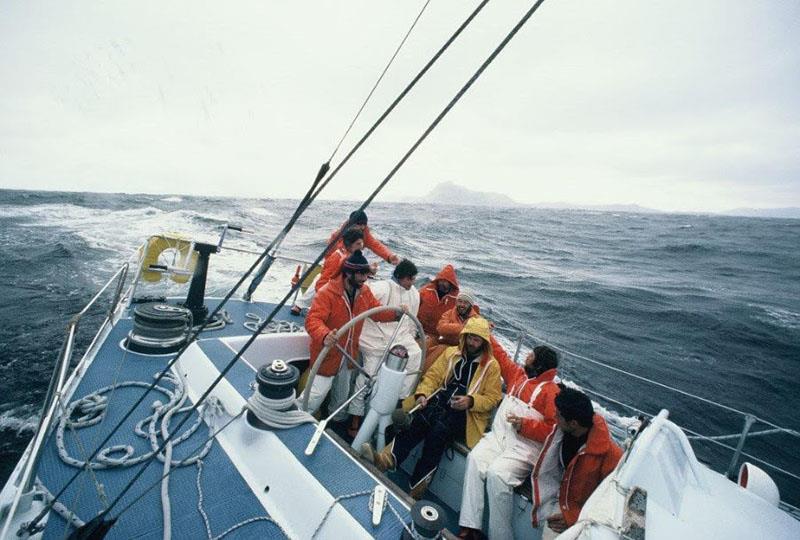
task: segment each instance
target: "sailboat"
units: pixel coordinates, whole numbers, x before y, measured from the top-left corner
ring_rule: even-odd
[[[335,411],[316,419],[303,406],[321,358],[309,358],[309,338],[299,318],[289,313],[287,303],[309,280],[332,243],[313,261],[298,261],[306,268],[282,298],[253,300],[260,279],[274,264],[299,262],[278,254],[281,243],[305,210],[353,153],[333,169],[325,163],[292,217],[225,297],[206,297],[208,270],[216,254],[226,249],[225,236],[241,232],[241,227],[226,224],[215,244],[169,234],[154,234],[122,265],[71,322],[51,378],[38,429],[0,495],[1,538],[252,538],[452,538],[453,517],[459,509],[466,448],[457,442],[430,487],[431,500],[414,501],[403,487],[367,462],[327,424]],[[775,483],[764,469],[751,462],[742,463],[742,447],[756,418],[748,416],[725,474],[714,471],[696,458],[688,434],[663,410],[655,416],[630,422],[607,416],[626,452],[615,470],[601,483],[584,507],[577,523],[561,534],[560,539],[633,538],[800,538],[800,513],[781,502]],[[363,210],[542,4],[539,0],[532,7],[362,205]],[[108,302],[108,313],[85,354],[73,365],[74,339],[83,314],[102,301]],[[515,495],[515,534],[535,539],[541,532],[531,526],[532,495],[522,487]],[[142,284],[166,279],[189,287],[184,296],[141,295]],[[362,143],[478,12],[474,12],[363,139]],[[378,380],[404,375],[402,364],[393,364],[388,350]],[[384,443],[386,421],[374,436],[378,446]],[[410,471],[417,456],[412,455],[399,469]],[[249,291],[242,297],[240,287],[249,280]],[[789,429],[774,425],[770,428],[793,434]]]

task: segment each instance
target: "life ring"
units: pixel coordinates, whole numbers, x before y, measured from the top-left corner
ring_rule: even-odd
[[[172,260],[166,265],[173,269],[179,270],[169,272],[171,278],[174,282],[182,284],[187,282],[193,274],[198,255],[193,249],[193,243],[189,240],[176,235],[156,235],[149,238],[144,248],[144,252],[141,259],[141,278],[149,282],[157,282],[161,280],[163,272],[148,269],[153,265],[163,265],[165,261],[158,259],[164,252],[169,251],[165,256],[171,256]]]

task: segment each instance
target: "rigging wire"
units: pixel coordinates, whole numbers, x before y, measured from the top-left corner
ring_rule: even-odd
[[[545,0],[537,0],[526,12],[500,43],[456,94],[428,127],[403,156],[384,179],[361,205],[358,210],[363,211],[372,202],[421,144],[440,123],[489,66],[496,58],[542,4]],[[164,447],[175,433],[177,433],[190,416],[193,411],[197,409],[236,363],[258,336],[255,332],[245,343],[198,399],[193,406],[193,410],[189,412],[165,439],[161,446]],[[289,299],[302,282],[311,272],[310,267],[296,284],[291,287],[284,297],[273,309],[261,326],[265,328]],[[109,508],[97,516],[107,515],[116,505],[145,471],[147,465],[143,465],[110,504]],[[319,264],[326,253],[337,242],[343,231],[339,231],[317,258],[313,264]]]
[[[796,430],[784,427],[757,416],[709,399],[660,382],[609,364],[568,350],[541,338],[530,334],[526,334],[538,342],[547,345],[568,355],[578,359],[586,361],[605,368],[677,393],[700,401],[707,404],[712,405],[744,417],[749,416],[753,416],[756,420],[765,424],[776,430],[790,435],[796,437],[800,437],[800,433]]]
[[[329,163],[322,164],[316,178],[282,231],[272,241],[207,317],[206,322],[195,328],[187,341],[169,362],[151,384],[151,388],[147,389],[92,453],[88,459],[92,459],[130,416],[147,395],[162,379],[175,363],[221,310],[243,283],[272,251],[280,244],[302,214],[348,161],[425,74],[482,10],[490,0],[482,0],[412,80],[324,181],[319,183],[329,170]],[[82,471],[77,471],[63,486],[53,498],[28,525],[27,530],[32,530],[47,514],[53,505],[73,482],[78,478]],[[298,287],[313,268],[312,264],[307,274],[298,282]],[[274,312],[264,323],[264,328],[274,316]],[[334,238],[334,243],[340,238],[343,230]],[[331,248],[332,244],[327,246],[323,254]],[[293,287],[290,294],[297,288]],[[319,257],[317,264],[323,258]]]
[[[482,0],[470,14],[437,51],[373,124],[320,185],[303,209],[307,208],[325,188],[351,158],[413,88],[417,83],[429,70],[449,47],[482,10],[490,0]],[[247,301],[263,279],[272,263],[268,259],[254,276],[244,296]],[[268,249],[272,249],[274,242]],[[282,237],[278,244],[283,241]]]
[[[427,0],[416,17],[408,30],[386,65],[370,91],[353,118],[328,159],[328,163],[332,160],[362,112],[395,59],[431,1]]]

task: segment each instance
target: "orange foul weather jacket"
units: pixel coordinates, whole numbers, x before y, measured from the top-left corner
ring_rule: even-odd
[[[532,404],[533,408],[542,414],[543,418],[539,420],[529,418],[523,419],[519,433],[524,437],[542,443],[550,433],[557,422],[556,413],[555,398],[561,390],[554,380],[557,375],[557,368],[550,369],[533,378],[529,378],[523,367],[512,360],[496,341],[492,341],[493,353],[501,369],[501,375],[506,385],[507,392],[527,404],[538,386],[543,384]]]
[[[394,255],[390,249],[372,235],[368,226],[363,231],[365,247],[370,250],[382,259],[388,262],[390,258]],[[333,246],[332,250],[344,249],[343,239],[339,238],[338,242]],[[329,238],[328,243],[332,242],[335,237],[341,231],[341,227],[333,232]]]
[[[315,360],[324,346],[323,341],[325,337],[331,330],[340,328],[357,315],[367,310],[381,305],[375,298],[367,285],[363,285],[356,295],[352,307],[347,297],[342,277],[331,281],[317,293],[305,320],[305,327],[311,339],[310,348],[311,362]],[[358,358],[359,339],[363,324],[362,320],[339,339],[339,344],[354,360]],[[343,360],[341,352],[333,346],[322,361],[318,374],[322,376],[332,376],[337,373]],[[374,321],[391,322],[396,320],[396,314],[390,310],[371,316]]]
[[[480,311],[478,306],[472,305],[466,319],[462,319],[457,310],[457,307],[454,307],[443,314],[436,325],[436,334],[438,334],[438,343],[450,346],[459,344],[459,335],[467,319],[480,315]]]
[[[417,316],[423,326],[425,333],[429,335],[437,335],[436,328],[439,321],[445,312],[455,307],[457,297],[459,290],[459,286],[455,271],[452,265],[447,264],[432,281],[421,288],[419,292],[420,296],[420,304],[419,311]],[[440,299],[437,292],[436,283],[440,280],[444,280],[449,282],[452,286],[451,291]]]
[[[340,275],[342,265],[349,255],[350,255],[344,247],[336,249],[325,258],[320,275],[315,284],[315,291],[318,292],[330,281]]]
[[[575,524],[583,506],[589,497],[602,480],[614,470],[622,455],[622,450],[611,438],[607,425],[602,416],[595,414],[593,418],[593,425],[588,434],[586,445],[580,448],[561,474],[560,459],[563,432],[555,425],[546,438],[541,452],[531,473],[534,503],[532,514],[533,527],[536,527],[548,517],[549,505],[545,503],[557,497],[559,509],[569,527]]]

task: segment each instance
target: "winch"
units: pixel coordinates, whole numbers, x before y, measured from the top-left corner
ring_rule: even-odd
[[[256,396],[258,403],[275,411],[286,411],[294,408],[295,393],[294,389],[300,375],[298,368],[280,359],[277,359],[259,369],[256,375]],[[247,412],[247,420],[252,426],[267,430],[271,427],[260,420],[251,407]]]
[[[133,329],[129,332],[125,345],[131,351],[144,354],[168,354],[178,351],[185,342],[191,330],[193,317],[189,309],[171,304],[161,302],[138,304],[133,310]]]

